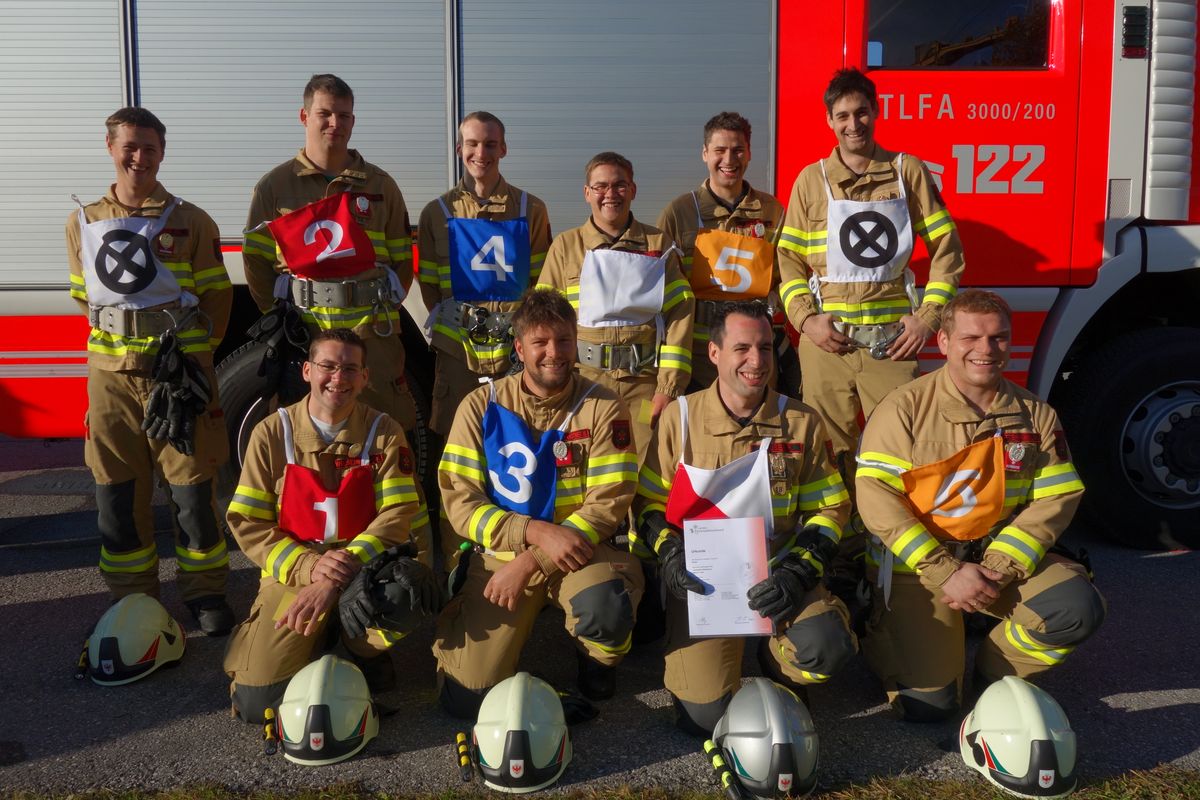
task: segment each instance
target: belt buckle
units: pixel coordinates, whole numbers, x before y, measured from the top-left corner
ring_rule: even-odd
[[[472,342],[479,345],[483,345],[487,343],[489,337],[487,323],[490,312],[482,307],[464,304],[462,314],[464,323],[470,322],[463,326]]]

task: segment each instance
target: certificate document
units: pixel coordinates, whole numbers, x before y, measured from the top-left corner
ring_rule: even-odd
[[[747,590],[769,576],[764,520],[760,517],[747,518],[684,520],[685,561],[687,570],[705,585],[705,593],[701,595],[693,592],[687,593],[689,632],[691,637],[713,637],[769,635],[773,633],[772,622],[748,608]]]

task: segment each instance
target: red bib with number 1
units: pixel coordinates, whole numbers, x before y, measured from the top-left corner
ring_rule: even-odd
[[[376,515],[372,467],[360,465],[355,466],[344,472],[338,490],[332,493],[323,487],[320,474],[316,470],[289,463],[285,469],[284,483],[280,499],[279,526],[298,540],[329,543],[350,540],[367,528]]]
[[[289,271],[299,277],[311,279],[325,279],[349,277],[373,268],[375,264],[374,248],[368,235],[351,213],[352,195],[347,192],[341,192],[291,212],[267,224]]]

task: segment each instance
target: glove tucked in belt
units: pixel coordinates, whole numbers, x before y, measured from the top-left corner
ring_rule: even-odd
[[[165,439],[180,453],[187,456],[193,455],[196,418],[205,413],[212,398],[212,386],[203,369],[183,352],[177,336],[171,331],[162,336],[152,369],[154,384],[147,399],[142,426],[148,437],[154,439]]]

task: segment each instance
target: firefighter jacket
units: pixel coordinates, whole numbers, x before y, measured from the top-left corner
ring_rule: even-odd
[[[982,564],[1011,578],[1028,579],[1068,525],[1082,497],[1083,485],[1071,462],[1065,435],[1054,409],[1028,391],[1005,379],[987,414],[980,415],[961,396],[944,367],[895,390],[875,409],[864,431],[857,460],[856,483],[858,509],[869,530],[893,553],[895,571],[917,572],[922,582],[931,589],[942,585],[961,563],[955,552],[963,548],[958,542],[942,543],[918,521],[906,496],[902,475],[909,470],[946,459],[970,445],[1001,433],[1004,449],[1004,507],[1000,521],[992,527],[989,538],[983,538]],[[961,491],[965,501],[973,489],[968,482]],[[867,556],[878,563],[882,550]],[[942,493],[953,491],[958,484],[951,482]]]
[[[238,484],[228,510],[227,522],[242,551],[267,575],[292,588],[310,584],[310,574],[321,554],[332,547],[345,547],[364,563],[393,545],[413,541],[423,549],[429,540],[412,532],[419,524],[419,498],[414,477],[414,460],[400,424],[389,417],[381,420],[375,433],[370,453],[375,499],[375,516],[366,528],[347,542],[324,543],[299,540],[280,528],[278,523],[287,463],[282,421],[275,413],[257,425],[250,438]],[[328,445],[310,419],[307,397],[286,408],[293,433],[296,465],[318,471],[324,488],[335,492],[345,473],[361,464],[363,442],[379,412],[359,402],[344,427]],[[430,554],[422,552],[419,559],[428,564]]]
[[[432,311],[440,301],[453,298],[447,218],[440,203],[436,200],[427,204],[421,212],[418,228],[419,284],[425,306]],[[436,320],[433,324],[431,343],[438,351],[465,362],[470,371],[482,374],[493,374],[508,371],[511,343],[478,343],[471,340],[461,326],[451,326]],[[522,190],[502,179],[482,204],[464,180],[439,198],[457,219],[513,220],[520,216]],[[551,241],[550,223],[546,206],[539,198],[527,194],[525,198],[530,250],[530,285],[535,285]],[[520,303],[514,302],[476,302],[490,312],[512,313]]]
[[[588,250],[609,249],[658,257],[674,245],[672,239],[660,230],[636,221],[631,215],[629,223],[619,237],[613,239],[596,227],[590,218],[587,223],[556,236],[547,254],[536,288],[551,288],[562,292],[578,313],[579,307],[579,282],[585,256]],[[679,254],[668,254],[661,317],[665,334],[658,347],[656,392],[673,398],[683,393],[691,379],[691,343],[695,298],[682,272]],[[657,337],[657,324],[653,321],[646,324],[597,328],[579,326],[579,342],[605,345],[654,345]],[[617,379],[634,374],[627,370],[611,370]]]
[[[536,437],[561,425],[574,410],[565,431],[566,454],[556,460],[556,495],[554,505],[554,523],[577,530],[594,544],[611,538],[628,511],[637,476],[636,450],[633,446],[629,413],[623,402],[610,390],[575,374],[566,388],[557,395],[543,399],[525,390],[519,373],[494,381],[496,402],[519,417]],[[489,497],[488,461],[483,442],[483,417],[491,394],[486,384],[468,395],[457,414],[447,439],[437,474],[444,512],[456,533],[505,561],[526,550],[525,532],[531,517],[502,508]],[[560,570],[539,548],[531,547],[538,564],[548,578]]]
[[[781,299],[790,322],[798,331],[810,315],[826,312],[853,324],[880,324],[898,321],[904,314],[913,313],[936,331],[940,326],[941,309],[956,292],[964,267],[963,249],[955,227],[928,169],[919,158],[905,154],[898,178],[895,163],[897,155],[876,145],[867,170],[859,177],[844,165],[835,147],[829,157],[802,170],[793,187],[778,244]],[[837,246],[838,232],[827,232],[828,190],[835,200],[880,201],[906,196],[912,230],[923,239],[930,256],[929,276],[920,306],[912,311],[904,276],[876,283],[820,283],[820,304],[810,288],[810,278],[826,276],[826,254],[830,246]]]
[[[233,290],[222,259],[217,225],[207,213],[190,203],[181,202],[170,214],[165,226],[150,244],[153,253],[170,272],[182,290],[198,296],[200,315],[178,335],[184,352],[191,354],[199,363],[211,365],[213,353],[224,336],[230,318]],[[158,348],[159,336],[134,337],[117,335],[92,327],[88,339],[89,365],[108,371],[150,371]],[[84,212],[88,222],[140,216],[158,218],[175,198],[159,184],[138,210],[129,209],[117,200],[114,187],[101,199],[86,206]],[[88,310],[87,290],[81,258],[81,232],[77,211],[67,218],[65,233],[70,274],[70,294],[87,314]]]
[[[776,243],[784,213],[783,207],[775,197],[757,190],[745,182],[746,193],[732,210],[712,193],[706,179],[696,190],[676,197],[661,213],[656,224],[679,245],[683,252],[681,260],[683,274],[690,280],[695,243],[701,221],[704,228],[729,232]],[[697,320],[693,329],[693,340],[698,348],[706,347],[709,338],[707,322]],[[771,283],[771,304],[779,308],[777,293],[779,282],[777,258]]]
[[[404,199],[395,181],[382,169],[365,161],[357,151],[350,150],[350,164],[331,181],[312,163],[301,149],[295,158],[273,169],[261,178],[253,192],[243,241],[243,261],[248,288],[259,309],[264,312],[271,309],[276,276],[288,271],[270,231],[262,224],[339,192],[351,192],[354,217],[363,227],[373,246],[377,268],[353,276],[352,280],[368,280],[380,277],[384,268],[394,271],[406,292],[413,281],[411,231]],[[361,336],[374,337],[374,326],[386,327],[385,320],[390,320],[394,330],[399,331],[400,319],[398,309],[389,305],[373,309],[369,306],[339,308],[323,306],[300,310],[307,324],[324,329],[351,328]]]
[[[791,550],[806,552],[796,535],[803,527],[816,526],[821,534],[837,542],[850,515],[851,505],[846,487],[829,457],[830,443],[817,413],[797,399],[787,397],[781,413],[779,393],[769,389],[755,414],[744,427],[729,414],[719,394],[719,381],[709,387],[686,396],[688,407],[687,464],[703,469],[717,469],[757,449],[764,437],[770,437],[769,462],[774,533],[768,549],[773,563]],[[681,417],[678,401],[670,403],[661,415],[640,474],[633,510],[637,521],[635,534],[630,534],[630,549],[641,558],[652,558],[665,535],[682,533],[666,522],[666,505],[681,457]]]

